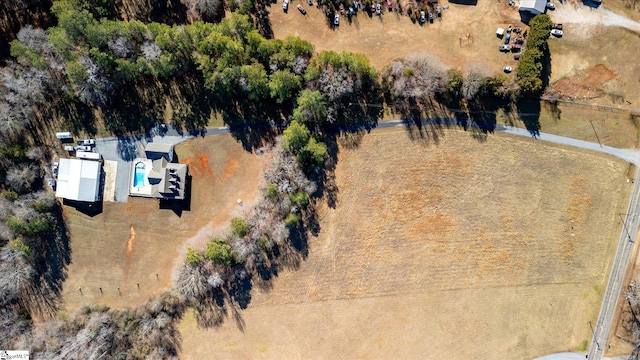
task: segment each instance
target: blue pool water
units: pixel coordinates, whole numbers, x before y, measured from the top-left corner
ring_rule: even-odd
[[[144,186],[144,184],[145,166],[143,162],[138,162],[135,166],[134,176],[133,181],[133,187],[140,187]]]

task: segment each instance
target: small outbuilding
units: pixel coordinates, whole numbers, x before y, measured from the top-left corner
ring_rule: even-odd
[[[501,38],[503,37],[505,30],[504,28],[498,27],[496,31],[496,35]]]
[[[150,143],[145,146],[145,154],[146,158],[152,160],[156,160],[161,158],[165,158],[170,164],[173,160],[174,150],[173,144],[154,143]]]
[[[526,12],[535,15],[544,13],[546,9],[547,0],[520,0],[519,7],[519,12]]]

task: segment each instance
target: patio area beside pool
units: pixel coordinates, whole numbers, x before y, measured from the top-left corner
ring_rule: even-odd
[[[152,169],[152,161],[148,159],[142,158],[137,158],[132,162],[130,190],[129,191],[130,195],[139,196],[152,196],[152,187],[148,180],[148,176]]]

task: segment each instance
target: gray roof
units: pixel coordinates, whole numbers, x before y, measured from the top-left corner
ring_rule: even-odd
[[[175,199],[184,199],[185,194],[186,180],[188,173],[188,165],[176,163],[169,163],[163,158],[161,158],[153,161],[153,169],[148,177],[149,179],[153,178],[159,180],[151,183],[152,187],[151,195],[156,198]]]
[[[162,158],[166,158],[166,160],[171,161],[173,160],[173,144],[153,143],[148,143],[145,148],[145,154],[148,159],[154,160]]]
[[[101,163],[96,161],[73,159],[59,159],[58,179],[56,191],[56,196],[71,200],[93,202],[99,201],[101,177]]]

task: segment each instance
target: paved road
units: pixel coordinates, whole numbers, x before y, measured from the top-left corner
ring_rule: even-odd
[[[101,153],[106,160],[118,161],[115,191],[115,200],[119,202],[126,202],[128,197],[129,172],[131,167],[130,163],[136,156],[141,154],[142,149],[145,144],[151,142],[176,144],[190,138],[201,136],[208,136],[232,132],[228,127],[213,128],[194,132],[179,132],[170,125],[166,131],[153,130],[150,134],[102,138],[96,140],[96,150]],[[607,153],[640,166],[640,152],[615,148],[607,146],[600,146],[599,144],[546,133],[533,133],[527,130],[508,126],[498,125],[494,131],[530,137],[535,137],[541,140],[549,141]],[[452,118],[423,120],[422,125],[429,126],[460,126],[459,120]],[[378,123],[376,128],[385,128],[399,126],[407,126],[407,122],[403,120],[393,120]]]
[[[619,238],[618,247],[614,258],[610,275],[607,284],[599,314],[594,330],[592,341],[589,351],[588,358],[599,360],[603,358],[604,352],[607,347],[607,341],[611,328],[617,305],[620,298],[625,277],[633,250],[634,246],[634,242],[637,237],[640,211],[640,177],[636,174],[633,191],[628,209],[626,214],[620,214],[620,217],[624,217],[623,228]]]

